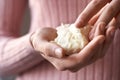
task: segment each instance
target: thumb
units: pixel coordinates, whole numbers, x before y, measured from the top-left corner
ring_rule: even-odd
[[[50,42],[44,41],[39,44],[42,46],[39,46],[40,51],[44,53],[42,54],[49,56],[58,58],[62,58],[64,56],[64,52],[63,48],[62,48],[58,45],[52,42]]]

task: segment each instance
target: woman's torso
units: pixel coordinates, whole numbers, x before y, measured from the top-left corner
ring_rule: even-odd
[[[38,65],[31,69],[20,74],[17,80],[120,80],[120,30],[117,30],[114,41],[107,53],[105,57],[103,59],[99,60],[96,62],[82,69],[75,73],[71,73],[67,71],[59,71],[54,68],[49,62],[45,61],[43,61]],[[35,31],[37,28],[42,27],[54,27],[59,25],[62,23],[73,23],[78,16],[85,7],[89,2],[88,0],[30,0],[29,2],[30,6],[34,6],[33,10],[32,8],[32,14],[35,16],[32,16],[32,21],[30,31]]]

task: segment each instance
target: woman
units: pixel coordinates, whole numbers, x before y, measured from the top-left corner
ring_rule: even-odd
[[[117,25],[115,24],[119,21],[116,16],[119,13],[120,9],[119,5],[120,1],[118,0],[93,0],[91,1],[85,0],[32,0],[26,1],[28,0],[0,0],[0,17],[1,15],[0,22],[0,35],[1,33],[0,40],[0,45],[1,49],[0,56],[0,75],[3,76],[9,75],[18,74],[17,80],[119,80],[120,78],[119,73],[120,75],[120,64],[119,60],[120,56],[120,49],[119,51],[120,45],[119,43],[120,39],[120,32],[118,29],[116,30]],[[57,26],[61,24],[61,22],[66,23],[74,24],[77,27],[82,27],[89,22],[90,24],[94,24],[94,26],[90,34],[90,38],[91,40],[89,44],[81,51],[77,54],[68,56],[69,57],[63,58],[64,53],[63,49],[58,46],[54,44],[52,44],[48,41],[54,39],[56,36],[55,26]],[[23,36],[20,36],[20,27],[21,21],[27,4],[28,2],[31,12],[31,24],[30,28],[29,33]],[[110,4],[102,10],[97,14],[96,14],[101,8],[105,6],[109,1],[111,3]],[[69,72],[72,71],[79,71],[75,73],[73,73]],[[59,71],[54,68],[56,68],[60,70],[66,70],[64,71]],[[109,45],[113,42],[112,46]],[[44,27],[50,27],[48,28],[42,28]],[[77,18],[78,14],[80,16]],[[102,57],[106,54],[104,58]],[[99,60],[97,59],[102,58]],[[112,18],[115,17],[114,19]],[[107,25],[107,30],[106,28]],[[88,65],[90,66],[85,66]]]

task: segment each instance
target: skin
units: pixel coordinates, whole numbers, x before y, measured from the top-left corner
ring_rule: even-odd
[[[53,30],[51,31],[55,32],[57,31],[51,28],[47,29],[49,28],[43,28],[38,32],[40,33],[35,33],[31,38],[32,42],[33,40],[33,45],[35,49],[36,50],[42,52],[42,54],[41,55],[51,63],[59,70],[67,70],[65,69],[72,71],[72,72],[77,71],[83,67],[90,64],[103,57],[105,53],[109,47],[112,42],[114,35],[115,30],[114,21],[112,21],[112,23],[109,27],[106,32],[106,35],[104,35],[105,31],[105,29],[101,29],[101,28],[103,24],[101,22],[99,25],[96,30],[95,34],[96,36],[92,39],[94,40],[91,40],[87,46],[78,53],[70,55],[71,56],[64,56],[60,54],[64,54],[64,50],[60,47],[54,43],[50,42],[49,43],[50,38],[45,36],[49,35],[48,34],[52,36],[52,37],[56,37],[56,35],[48,32],[50,31],[48,30]],[[60,49],[57,53],[58,54],[60,55],[56,55],[55,50],[57,49],[55,48]],[[45,33],[41,34],[43,33],[40,31],[45,31]],[[52,41],[54,39],[52,38],[51,38]],[[39,39],[38,37],[39,35]],[[45,45],[42,45],[43,44]]]
[[[102,8],[108,3],[109,3],[109,6],[104,10],[95,24],[96,27],[100,22],[104,22],[105,24],[105,26],[109,24],[109,23],[112,19],[113,17],[117,17],[117,16],[120,12],[120,6],[119,8],[120,0],[92,0],[83,11],[79,16],[75,22],[77,28],[78,27],[82,27],[87,23],[88,23],[89,20]]]
[[[85,47],[78,53],[67,56],[64,56],[65,53],[63,48],[62,48],[58,45],[52,42],[49,42],[52,40],[57,36],[56,31],[55,29],[51,28],[41,28],[34,33],[32,35],[30,39],[31,42],[33,46],[36,51],[42,52],[41,55],[47,60],[51,63],[59,70],[68,70],[73,72],[77,71],[85,66],[90,64],[103,57],[111,44],[114,38],[114,35],[117,28],[117,20],[116,15],[119,13],[120,9],[120,8],[118,8],[120,1],[120,0],[112,0],[114,1],[106,0],[92,0],[85,9],[79,16],[75,22],[76,23],[73,23],[75,26],[80,28],[80,27],[84,26],[87,22],[93,25],[94,25],[92,30],[90,34],[91,40],[86,47]],[[107,2],[109,2],[111,3],[109,5],[105,6]],[[98,11],[102,8],[104,8],[100,11]],[[95,7],[98,6],[98,8]],[[109,10],[109,14],[108,12]],[[52,37],[49,37],[50,36]]]

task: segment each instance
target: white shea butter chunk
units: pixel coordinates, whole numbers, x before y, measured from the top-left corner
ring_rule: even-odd
[[[88,36],[91,29],[89,25],[88,25],[83,28],[76,28],[73,24],[69,25],[71,24],[63,24],[57,28],[57,32],[58,36],[55,38],[54,42],[61,46],[66,52],[66,55],[69,55],[73,53],[77,53],[78,52],[88,44],[89,40]]]

